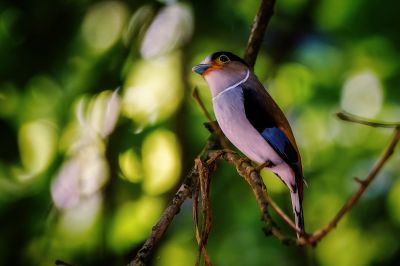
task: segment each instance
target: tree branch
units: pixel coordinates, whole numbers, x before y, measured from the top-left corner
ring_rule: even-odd
[[[206,249],[206,246],[209,234],[211,230],[212,218],[210,197],[209,196],[210,189],[211,173],[214,168],[214,162],[216,161],[211,158],[204,164],[198,157],[195,161],[195,165],[198,170],[199,176],[199,180],[198,184],[199,189],[197,188],[193,196],[193,215],[195,227],[196,238],[198,245],[198,253],[197,257],[196,266],[200,265],[201,260],[201,256],[203,255],[205,266],[212,266],[211,260]],[[202,219],[201,228],[199,231],[198,208],[198,202],[200,197],[201,198],[202,214]],[[199,191],[202,196],[199,197]]]
[[[348,113],[344,111],[343,111],[336,113],[336,115],[340,120],[351,122],[365,125],[373,127],[391,128],[395,128],[400,127],[400,122],[383,122],[365,118]]]
[[[55,265],[68,266],[76,266],[76,265],[68,263],[64,261],[60,260],[56,260],[55,263]]]
[[[330,232],[338,223],[343,217],[347,213],[351,210],[351,208],[355,205],[371,183],[375,178],[381,170],[391,156],[394,152],[394,150],[400,139],[400,127],[395,129],[394,135],[392,139],[383,154],[369,173],[364,181],[360,182],[360,187],[343,206],[332,220],[331,222],[321,229],[318,230],[310,236],[307,240],[310,244],[314,245]]]
[[[244,58],[245,60],[250,66],[253,69],[259,51],[265,34],[266,29],[271,18],[274,12],[275,0],[262,0],[259,10],[254,20],[249,39],[248,41]]]

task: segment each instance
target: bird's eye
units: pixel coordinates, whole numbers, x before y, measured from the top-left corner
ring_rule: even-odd
[[[231,60],[227,57],[229,56],[223,55],[222,54],[219,58],[219,61],[223,63],[226,63]]]

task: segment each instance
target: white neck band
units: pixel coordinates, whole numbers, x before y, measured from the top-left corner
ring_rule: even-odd
[[[213,100],[214,100],[221,95],[226,92],[232,89],[233,89],[247,81],[248,77],[249,79],[250,72],[251,71],[247,70],[246,76],[241,80],[230,86],[219,93],[214,97],[213,96]]]

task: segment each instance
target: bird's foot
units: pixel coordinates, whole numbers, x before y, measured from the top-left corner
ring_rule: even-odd
[[[274,164],[270,161],[268,160],[266,161],[260,165],[256,167],[256,171],[259,172],[264,168],[267,167],[272,167]]]
[[[236,152],[230,149],[221,149],[217,150],[210,152],[208,161],[206,162],[211,163],[212,163],[219,159],[223,156],[228,153],[232,154],[236,154]]]
[[[263,168],[258,169],[258,167],[254,167],[252,164],[252,161],[247,158],[248,157],[244,157],[239,159],[236,165],[237,172],[244,176],[249,177],[251,176],[253,172],[259,174],[260,169],[262,169]],[[246,163],[244,166],[241,164]]]
[[[268,167],[270,167],[274,165],[271,161],[268,160],[262,164],[256,167],[251,166],[246,166],[246,168],[242,172],[245,176],[249,177],[254,172],[258,174],[260,174],[260,172],[263,168]],[[250,162],[247,158],[243,158],[239,160],[240,163],[238,164],[240,168],[242,162],[247,162],[250,164],[251,164],[251,160]],[[241,161],[242,160],[244,161]]]
[[[245,174],[243,175],[249,176],[253,173],[251,172],[255,172],[259,174],[262,169],[266,167],[270,167],[275,165],[270,161],[268,160],[256,167],[251,166],[251,161],[246,157],[244,157],[239,159],[236,165],[236,170],[240,173]],[[247,162],[250,166],[246,165],[245,169],[243,170],[239,169],[241,168],[243,163]]]
[[[224,154],[225,153],[237,154],[237,152],[231,149],[226,148],[221,150]]]

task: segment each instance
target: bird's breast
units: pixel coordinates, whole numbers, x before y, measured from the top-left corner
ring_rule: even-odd
[[[277,164],[283,161],[259,133],[251,124],[248,120],[245,113],[242,88],[238,87],[222,93],[213,99],[213,107],[216,118],[221,129],[230,142],[235,146],[243,153],[252,160],[258,163],[263,163],[268,160],[269,160]]]

